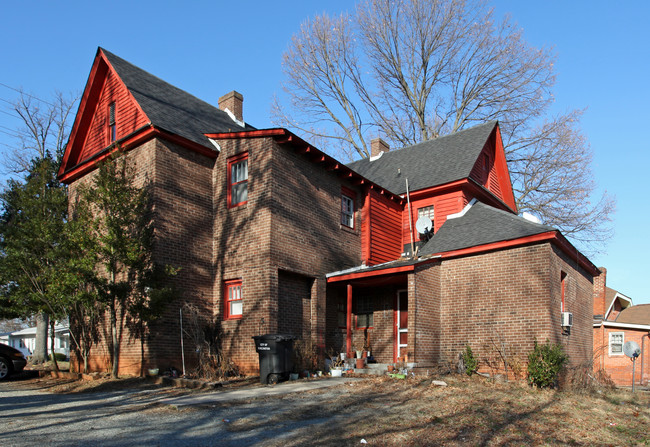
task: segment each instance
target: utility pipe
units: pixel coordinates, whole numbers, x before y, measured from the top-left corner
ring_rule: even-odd
[[[410,200],[410,196],[408,178],[406,178],[406,188],[407,200],[409,220],[409,229],[411,245],[411,257],[415,257],[414,240],[412,228],[412,212]]]

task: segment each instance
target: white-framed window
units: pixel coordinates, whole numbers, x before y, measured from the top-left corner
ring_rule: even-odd
[[[432,205],[424,207],[418,209],[418,218],[422,217],[423,216],[429,217],[432,222],[434,222],[434,207],[435,206]]]
[[[341,198],[341,224],[345,226],[350,228],[354,228],[354,200],[350,196],[345,193],[342,193]]]
[[[609,335],[609,355],[623,355],[624,336],[624,332],[610,332]]]

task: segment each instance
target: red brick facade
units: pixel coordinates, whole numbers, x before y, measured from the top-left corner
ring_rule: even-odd
[[[136,168],[139,182],[151,186],[155,220],[155,261],[180,269],[172,280],[178,292],[145,342],[143,364],[139,342],[124,334],[119,373],[139,373],[142,367],[181,368],[179,308],[189,302],[218,324],[224,334],[222,351],[244,371],[253,372],[259,367],[252,337],[261,333],[287,333],[302,338],[310,337],[322,353],[347,351],[345,318],[352,311],[351,349],[369,345],[375,361],[390,363],[402,356],[424,368],[454,363],[467,343],[472,347],[484,370],[499,371],[501,358],[506,355],[512,368],[523,363],[535,340],[563,343],[574,365],[591,360],[593,294],[592,273],[581,270],[556,241],[514,242],[487,250],[413,261],[394,271],[379,269],[369,276],[332,280],[333,273],[399,259],[404,244],[410,244],[408,213],[405,200],[368,181],[283,129],[212,134],[218,150],[154,129],[133,141],[126,155]],[[439,229],[449,214],[460,212],[477,194],[488,197],[494,205],[510,213],[514,204],[497,126],[486,149],[493,158],[477,160],[477,166],[486,168],[481,189],[467,179],[450,187],[413,191],[412,220],[416,220],[418,206],[435,205],[435,229]],[[82,169],[74,163],[84,163],[78,154],[99,154],[107,150],[93,138],[92,147],[80,148],[80,141],[73,141],[67,149],[79,151],[62,173],[73,195],[78,184],[92,179],[91,163]],[[231,203],[232,182],[228,172],[234,161],[247,160],[246,199]],[[408,316],[407,348],[400,353],[397,344],[397,305],[399,292],[408,294],[401,311]],[[110,91],[94,92],[96,103],[110,103],[112,91],[127,99],[134,123],[142,121],[141,110],[118,84]],[[233,315],[226,312],[225,284],[241,284],[242,312]],[[105,370],[108,357],[103,341],[92,350],[91,368]],[[353,224],[342,224],[342,192],[354,200]],[[574,313],[574,325],[569,333],[561,328],[562,290],[566,310]],[[359,314],[373,315],[370,327],[359,327]],[[193,347],[185,346],[187,367],[194,366]],[[353,307],[347,310],[347,293],[352,286]],[[75,123],[94,123],[92,117],[78,118]]]

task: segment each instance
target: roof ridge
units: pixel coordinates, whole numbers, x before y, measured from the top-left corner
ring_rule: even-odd
[[[224,113],[227,113],[216,106],[183,89],[161,78],[123,58],[105,49],[106,48],[99,47],[104,53],[108,58],[111,63],[110,58],[114,58],[119,60],[121,62],[127,64],[132,68],[146,74],[151,77],[165,84],[170,87],[191,97],[196,100]],[[120,77],[125,84],[130,90],[130,87],[122,77],[121,75]],[[112,62],[111,64],[115,70],[118,70]]]

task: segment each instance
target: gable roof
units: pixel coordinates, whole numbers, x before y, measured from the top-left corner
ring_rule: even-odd
[[[157,135],[161,135],[186,147],[208,156],[216,156],[214,148],[204,133],[238,131],[253,129],[248,125],[242,126],[236,122],[225,112],[158,78],[100,47],[97,51],[70,134],[59,172],[59,178],[67,183],[93,169],[97,162],[115,150],[117,145],[127,150],[133,142],[139,144]],[[90,147],[87,142],[104,91],[115,92],[115,85],[108,91],[107,82],[109,78],[114,80],[124,92],[125,100],[134,107],[135,115],[124,122],[131,126],[140,126],[127,129],[129,133],[120,137],[115,144],[103,147],[95,141]]]
[[[492,121],[445,136],[400,149],[383,153],[380,158],[372,160],[364,159],[353,162],[347,166],[372,181],[397,194],[406,193],[405,179],[409,178],[409,190],[414,191],[444,184],[469,177],[470,173],[486,143],[497,126],[498,121]]]
[[[421,248],[420,252],[423,256],[451,251],[498,242],[513,240],[545,233],[558,231],[553,227],[529,221],[512,213],[495,208],[478,201],[473,201],[460,213],[456,216],[452,215],[448,216],[447,220],[425,245]]]
[[[606,309],[604,318],[607,320],[614,306],[616,299],[619,299],[621,302],[621,306],[623,309],[628,308],[632,305],[632,299],[624,295],[616,290],[606,286],[605,289],[605,303]]]
[[[154,126],[183,137],[200,144],[212,147],[204,133],[219,132],[239,131],[252,128],[250,125],[244,128],[231,119],[227,113],[166,82],[100,47],[101,51]]]
[[[636,324],[643,325],[650,325],[650,304],[642,304],[638,305],[634,305],[622,310],[618,316],[616,320],[617,323]]]

